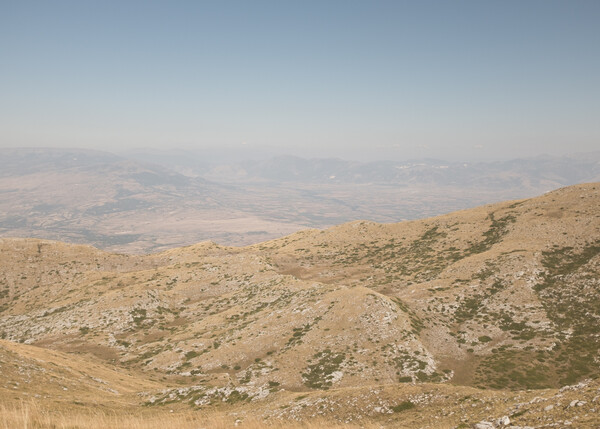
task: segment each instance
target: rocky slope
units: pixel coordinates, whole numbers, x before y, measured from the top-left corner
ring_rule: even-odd
[[[90,247],[30,239],[0,239],[0,337],[6,340],[3,350],[21,343],[80,356],[115,371],[123,371],[145,383],[136,401],[154,406],[177,403],[203,408],[229,402],[236,410],[263,409],[265,414],[297,419],[327,412],[341,419],[392,415],[401,402],[445,408],[447,428],[506,415],[543,427],[542,409],[559,402],[562,421],[577,417],[596,422],[597,381],[600,374],[600,299],[600,183],[563,188],[534,199],[506,202],[419,221],[386,224],[358,221],[325,230],[307,230],[279,239],[243,248],[222,247],[209,242],[147,256],[110,254]],[[569,407],[557,389],[584,381],[585,404]],[[477,398],[468,414],[457,405],[456,397]],[[514,405],[531,401],[525,414]]]

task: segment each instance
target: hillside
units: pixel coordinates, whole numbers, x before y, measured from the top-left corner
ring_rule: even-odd
[[[65,360],[77,354],[73,364],[91,374],[98,368],[105,374],[98,379],[118,379],[117,372],[139,381],[129,384],[134,402],[162,410],[165,406],[304,419],[316,414],[343,419],[368,418],[383,424],[398,424],[400,418],[409,427],[454,427],[510,415],[515,424],[537,426],[575,418],[590,425],[600,423],[596,412],[600,373],[600,299],[600,184],[592,183],[560,189],[535,198],[490,205],[423,220],[388,224],[357,221],[324,230],[306,230],[278,239],[242,248],[226,247],[207,242],[150,255],[116,255],[89,247],[32,239],[0,239],[0,327],[2,366],[8,359],[30,359],[34,352]],[[22,394],[35,392],[11,379],[4,386]],[[93,383],[80,389],[96,389]]]

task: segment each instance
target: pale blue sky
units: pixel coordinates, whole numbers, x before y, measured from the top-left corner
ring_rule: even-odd
[[[436,156],[440,158],[511,157],[599,150],[600,146],[600,1],[481,1],[141,1],[54,1],[0,0],[0,147],[37,146],[83,147],[113,150],[140,147],[164,148],[245,147],[272,147],[302,155],[374,159]]]

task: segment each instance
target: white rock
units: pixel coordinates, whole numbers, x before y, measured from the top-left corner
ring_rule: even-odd
[[[480,421],[482,422],[477,423],[474,425],[474,429],[494,429],[494,425],[490,422],[484,421]]]
[[[554,407],[554,405],[549,405],[545,407],[544,410],[545,411],[551,411]]]

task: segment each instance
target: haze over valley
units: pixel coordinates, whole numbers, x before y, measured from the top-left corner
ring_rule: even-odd
[[[280,237],[305,228],[324,228],[359,219],[386,223],[418,219],[509,199],[530,197],[567,185],[600,180],[600,152],[560,157],[544,156],[500,162],[446,162],[437,160],[389,161],[363,163],[338,159],[307,159],[290,156],[281,156],[259,160],[229,161],[222,158],[211,160],[200,153],[171,151],[152,156],[152,152],[137,152],[126,157],[104,152],[79,149],[24,149],[0,149],[0,237],[34,237],[91,245],[107,250],[131,253],[146,253],[210,240],[223,245],[246,245]]]

